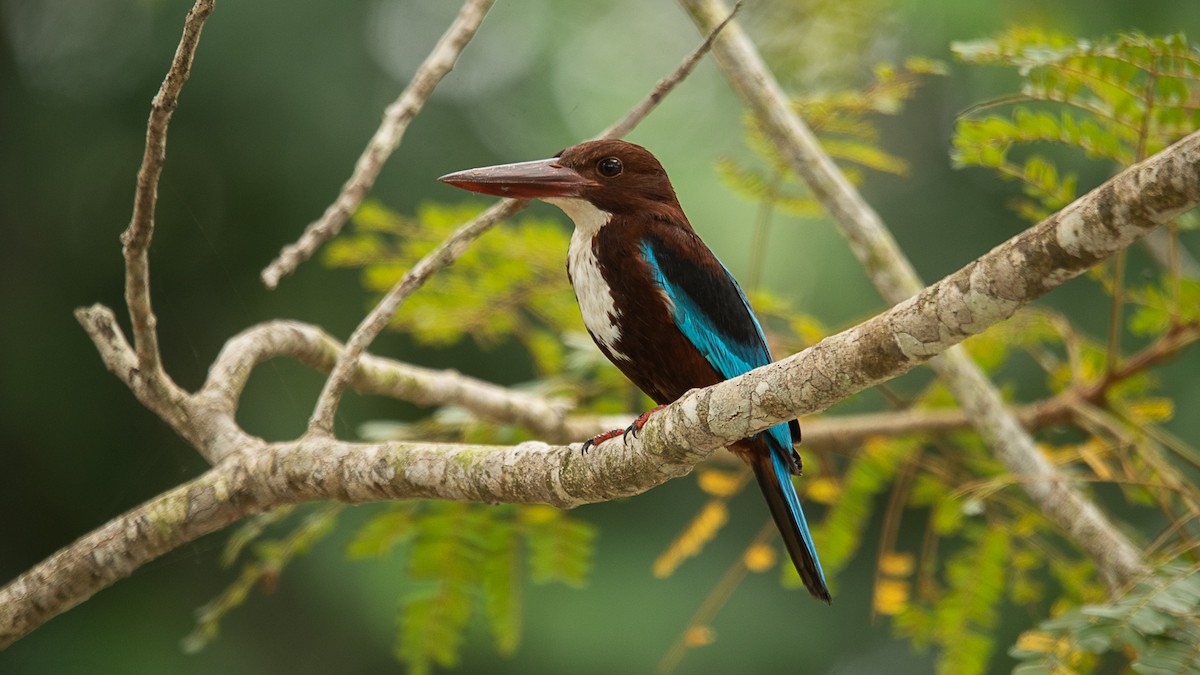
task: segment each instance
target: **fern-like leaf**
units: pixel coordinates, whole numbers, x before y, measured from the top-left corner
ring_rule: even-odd
[[[1126,659],[1133,672],[1154,675],[1200,672],[1200,576],[1195,568],[1169,567],[1143,582],[1117,600],[1075,608],[1043,623],[1037,628],[1026,632],[1010,651],[1012,656],[1022,661],[1022,668],[1060,672],[1091,661],[1094,655],[1109,654]]]

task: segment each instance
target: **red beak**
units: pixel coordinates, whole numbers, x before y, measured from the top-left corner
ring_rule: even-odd
[[[522,199],[534,199],[550,197],[578,197],[583,187],[598,185],[595,181],[585,178],[573,169],[560,165],[557,157],[549,159],[485,167],[461,171],[442,176],[437,180],[456,187],[489,195]]]

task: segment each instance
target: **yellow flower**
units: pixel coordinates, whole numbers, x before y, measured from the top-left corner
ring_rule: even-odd
[[[904,581],[884,578],[876,584],[874,598],[874,608],[877,613],[883,615],[897,615],[906,608],[909,598],[909,584]]]
[[[819,477],[804,482],[806,489],[806,495],[809,500],[819,503],[829,505],[834,504],[841,494],[841,486],[834,478],[826,477]]]
[[[883,555],[880,559],[878,564],[881,573],[893,577],[906,577],[912,574],[915,566],[915,562],[912,555],[907,553],[890,552]]]
[[[770,569],[776,564],[776,551],[772,546],[764,544],[756,544],[748,548],[744,555],[743,561],[749,571],[756,572],[762,572]]]

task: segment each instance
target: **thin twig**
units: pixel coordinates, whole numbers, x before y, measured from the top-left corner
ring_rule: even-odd
[[[418,69],[409,84],[401,94],[385,111],[383,120],[356,163],[353,173],[336,198],[320,218],[309,225],[298,241],[285,247],[277,258],[262,271],[261,278],[268,288],[274,289],[282,277],[293,273],[298,266],[313,255],[320,246],[336,235],[361,204],[374,184],[386,161],[399,145],[410,122],[419,112],[440,81],[453,67],[462,51],[475,34],[495,0],[466,0],[454,21]]]
[[[525,201],[504,199],[473,220],[463,225],[432,252],[420,260],[388,293],[359,325],[347,341],[346,347],[322,391],[308,425],[308,433],[331,435],[334,415],[351,373],[355,370],[357,360],[387,324],[403,302],[435,272],[453,263],[465,251],[467,246],[501,220],[515,214],[525,207]],[[692,71],[697,60],[707,51],[716,35],[732,17],[732,11],[725,20],[713,28],[699,48],[688,55],[672,74],[658,82],[649,96],[633,108],[605,133],[628,132],[641,122],[650,111]]]
[[[688,55],[672,74],[661,79],[643,100],[630,110],[626,116],[599,134],[596,138],[605,139],[618,139],[624,137],[664,99],[666,95],[688,76],[704,55],[710,51],[717,36],[741,9],[744,0],[738,0],[731,11],[724,20],[711,29],[702,43]]]
[[[768,522],[760,530],[754,539],[744,552],[726,571],[719,582],[713,587],[692,616],[687,626],[660,662],[656,670],[657,675],[670,675],[675,672],[690,648],[697,646],[689,643],[694,631],[702,631],[711,628],[712,621],[727,602],[750,571],[746,561],[754,549],[767,546],[777,531],[773,523]]]
[[[353,332],[323,388],[308,427],[308,433],[331,435],[336,409],[360,357],[372,341],[380,334],[402,303],[430,277],[439,270],[451,264],[464,253],[469,244],[497,223],[519,211],[525,205],[521,200],[503,199],[495,204],[478,217],[458,229],[432,252],[421,259],[383,298]]]
[[[121,238],[126,266],[125,295],[132,324],[132,331],[140,375],[162,394],[177,389],[163,371],[156,333],[156,319],[151,304],[148,254],[155,224],[154,218],[158,186],[165,159],[168,126],[182,88],[189,76],[203,26],[214,7],[214,0],[197,0],[185,19],[183,33],[169,70],[152,103],[143,158],[139,171],[131,221]]]

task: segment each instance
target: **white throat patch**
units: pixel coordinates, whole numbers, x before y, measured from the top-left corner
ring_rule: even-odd
[[[587,200],[576,198],[547,198],[546,201],[559,207],[571,218],[575,225],[568,251],[568,268],[584,323],[594,339],[605,347],[613,358],[629,360],[627,356],[614,347],[620,338],[620,330],[615,321],[620,314],[616,308],[611,289],[603,277],[593,250],[593,239],[603,226],[609,222],[611,214],[597,208]]]

